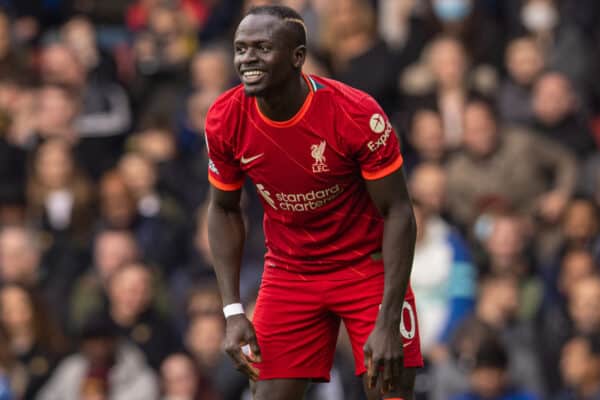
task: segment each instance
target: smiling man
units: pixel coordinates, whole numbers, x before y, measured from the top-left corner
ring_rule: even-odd
[[[209,238],[227,321],[225,348],[237,366],[254,381],[253,392],[256,400],[301,400],[308,382],[329,380],[340,322],[344,322],[352,342],[356,373],[363,376],[368,399],[412,399],[416,367],[422,366],[414,297],[408,284],[415,242],[415,222],[405,183],[397,138],[389,121],[377,103],[367,94],[335,81],[303,74],[302,68],[306,55],[306,30],[301,18],[293,9],[277,6],[252,8],[236,30],[234,63],[242,84],[223,94],[209,110],[206,123],[211,199],[208,213]],[[240,267],[245,233],[240,208],[240,196],[245,175],[255,184],[265,209],[264,226],[267,250],[263,278],[252,323],[244,315],[239,294]]]

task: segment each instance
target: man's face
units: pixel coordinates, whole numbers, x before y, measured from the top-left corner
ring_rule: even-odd
[[[287,35],[282,21],[276,17],[268,15],[249,15],[243,19],[237,29],[234,41],[234,66],[239,77],[244,86],[246,94],[250,96],[263,96],[291,78],[295,69],[293,63],[293,46]]]
[[[466,107],[464,115],[464,124],[463,143],[467,150],[476,157],[484,157],[493,152],[497,144],[497,137],[495,121],[487,107],[479,103],[472,103]]]

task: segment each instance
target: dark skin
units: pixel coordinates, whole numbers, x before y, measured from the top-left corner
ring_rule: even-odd
[[[384,219],[384,234],[382,247],[385,270],[385,280],[382,306],[374,328],[364,347],[366,373],[363,377],[369,400],[400,396],[407,400],[412,399],[415,373],[414,369],[404,369],[402,340],[399,329],[403,302],[410,275],[416,234],[416,227],[403,173],[399,170],[383,178],[366,182],[366,187],[374,203]],[[262,113],[274,120],[283,121],[293,117],[301,107],[310,91],[300,73],[306,54],[305,45],[295,45],[292,34],[283,21],[271,15],[248,15],[240,24],[236,33],[234,64],[249,96],[255,96]],[[245,232],[240,205],[241,191],[223,191],[212,187],[208,216],[209,240],[221,293],[224,304],[240,303],[239,289],[240,269]],[[258,371],[251,362],[261,362],[260,351],[252,324],[243,314],[227,318],[224,347],[238,369],[250,377],[255,400],[302,400],[309,379],[279,379],[258,381]],[[246,79],[244,71],[260,71],[259,77]],[[240,347],[247,344],[251,349],[251,355],[245,355]]]

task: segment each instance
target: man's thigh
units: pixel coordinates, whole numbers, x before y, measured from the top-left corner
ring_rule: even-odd
[[[383,296],[384,276],[383,274],[366,279],[346,282],[342,281],[333,283],[336,287],[329,289],[337,294],[330,304],[330,309],[343,320],[349,336],[355,361],[355,370],[357,375],[361,375],[365,372],[363,347],[375,325]],[[423,367],[423,360],[420,348],[420,342],[415,301],[412,289],[408,288],[402,307],[402,321],[399,327],[403,342],[404,368]]]
[[[323,289],[319,281],[287,281],[263,278],[253,318],[253,322],[261,352],[262,362],[254,364],[259,370],[259,381],[267,380],[310,379],[316,381],[328,381],[333,360],[340,322],[339,318],[327,310],[323,303]]]
[[[253,396],[253,400],[302,400],[307,387],[309,383],[309,379],[273,379],[254,382],[251,382],[251,387]]]

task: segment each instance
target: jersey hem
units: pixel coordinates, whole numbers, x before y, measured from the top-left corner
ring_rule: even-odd
[[[367,180],[376,180],[384,177],[394,172],[400,168],[403,164],[403,159],[400,154],[395,161],[389,165],[381,169],[374,172],[362,171],[361,172],[362,177]]]
[[[216,179],[210,174],[208,174],[208,181],[215,187],[223,191],[235,191],[241,189],[243,185],[243,180],[239,182],[230,184],[225,183],[221,182]]]

